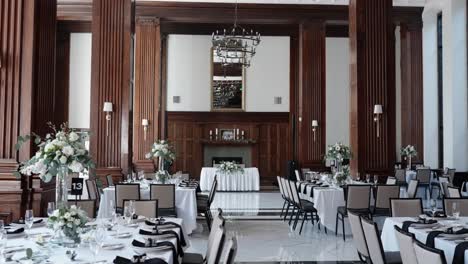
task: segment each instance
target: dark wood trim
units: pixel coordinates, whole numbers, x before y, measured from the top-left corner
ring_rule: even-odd
[[[202,35],[210,35],[217,30],[228,29],[232,27],[232,23],[228,24],[202,23],[194,23],[172,22],[166,21],[161,23],[162,33],[165,34],[179,34]],[[247,29],[254,29],[259,32],[264,36],[292,36],[297,35],[297,26],[293,24],[244,24],[241,26]]]
[[[58,0],[57,7],[57,19],[60,20],[83,21],[92,21],[92,10],[93,0],[82,0],[70,1]]]
[[[60,32],[67,32],[72,33],[70,32],[77,33],[91,33],[92,29],[91,28],[91,21],[77,21],[63,20],[58,22],[57,27],[57,31]]]
[[[260,122],[265,123],[270,123],[289,122],[289,113],[285,112],[218,112],[183,112],[167,111],[167,116],[169,120],[174,121],[194,122],[199,123],[218,123],[225,122],[248,123],[256,123]]]
[[[343,38],[348,38],[349,36],[349,29],[348,25],[326,25],[326,37]]]

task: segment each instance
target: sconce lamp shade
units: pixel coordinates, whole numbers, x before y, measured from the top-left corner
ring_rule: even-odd
[[[383,109],[382,105],[378,104],[377,103],[374,107],[374,114],[383,114]]]
[[[312,120],[312,127],[318,127],[318,121],[316,120]]]
[[[148,126],[149,124],[149,123],[148,119],[142,119],[142,126]]]
[[[104,102],[104,104],[103,111],[106,112],[113,112],[113,106],[111,102]]]

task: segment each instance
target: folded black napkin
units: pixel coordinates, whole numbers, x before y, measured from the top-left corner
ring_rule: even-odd
[[[116,264],[131,264],[136,263],[155,264],[168,264],[167,262],[161,259],[157,258],[148,259],[146,258],[146,254],[145,254],[138,256],[139,255],[135,255],[132,260],[118,256],[114,259],[113,263]]]
[[[7,230],[7,235],[14,234],[18,234],[24,232],[24,228],[18,228],[18,229],[11,231]]]
[[[153,236],[163,235],[176,238],[177,247],[177,251],[178,251],[180,256],[183,256],[183,251],[179,237],[179,236],[176,231],[171,230],[159,231],[156,226],[156,229],[155,227],[154,231],[149,231],[140,229],[139,232],[140,235],[144,235]]]
[[[156,222],[152,222],[147,220],[146,219],[145,224],[149,226],[162,227],[171,227],[179,229],[180,237],[180,242],[183,247],[187,246],[186,242],[182,228],[179,224],[172,222],[166,222],[162,217],[160,220],[156,220]]]
[[[34,220],[33,223],[34,224],[38,224],[43,222],[43,219],[36,219],[38,220]],[[25,224],[25,221],[23,219],[19,219],[21,220],[17,220],[19,221],[14,223],[16,224]]]
[[[464,229],[464,228],[462,229],[457,231],[453,231],[453,229],[450,229],[445,232],[443,231],[433,231],[429,232],[429,233],[426,240],[426,245],[430,247],[434,247],[435,245],[435,238],[440,235],[443,234],[468,234],[468,229]]]
[[[155,240],[149,238],[144,241],[146,242],[137,241],[139,240],[133,240],[131,244],[135,247],[145,248],[149,248],[168,247],[172,252],[173,257],[174,261],[174,264],[179,264],[178,257],[178,255],[175,247],[171,242],[167,241],[158,242]]]
[[[465,262],[465,252],[468,248],[468,242],[463,242],[459,244],[455,247],[453,262],[451,263],[456,264],[464,264]]]
[[[433,224],[437,223],[437,220],[427,219],[419,218],[419,220],[417,221],[404,221],[402,227],[403,230],[407,232],[408,232],[409,227],[414,224]]]

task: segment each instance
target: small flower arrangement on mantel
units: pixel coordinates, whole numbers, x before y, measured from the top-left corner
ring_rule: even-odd
[[[227,174],[242,173],[243,173],[244,170],[243,169],[240,165],[234,162],[226,161],[224,161],[220,163],[218,168],[217,171],[221,173]]]
[[[417,154],[416,148],[412,145],[407,145],[406,147],[402,147],[400,150],[400,155],[406,160],[408,160],[408,168],[411,169],[411,164],[412,158],[417,156],[418,152]]]
[[[158,158],[158,170],[164,170],[164,165],[165,161],[171,162],[172,163],[175,159],[176,157],[175,152],[173,148],[167,140],[158,140],[153,144],[151,149],[149,153],[147,153],[145,157],[148,159],[154,159]]]
[[[48,219],[48,225],[54,230],[63,232],[63,235],[75,243],[80,243],[80,234],[88,221],[88,217],[86,213],[82,210],[73,205],[69,208],[61,208],[54,211],[52,215]]]

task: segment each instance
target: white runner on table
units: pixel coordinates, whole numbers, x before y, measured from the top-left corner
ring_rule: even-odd
[[[403,217],[396,217],[390,218],[386,218],[382,231],[381,237],[384,250],[387,251],[400,251],[400,250],[394,227],[396,225],[402,227],[404,221],[415,221],[415,218]],[[448,264],[452,262],[454,255],[455,249],[457,245],[454,241],[445,240],[439,236],[435,238],[434,243],[435,241],[434,247],[443,250]],[[433,230],[423,229],[417,229],[410,226],[408,232],[415,234],[416,239],[424,243],[426,243],[428,232]],[[455,220],[444,220],[438,219],[438,222],[444,225],[449,224],[453,224]],[[461,217],[457,222],[461,224],[466,225],[468,218],[466,217]],[[468,264],[468,251],[465,251],[465,264]]]
[[[137,227],[129,227],[119,226],[121,233],[130,233],[133,235],[128,238],[115,238],[116,231],[107,231],[106,237],[104,245],[122,243],[124,247],[115,250],[107,249],[100,249],[95,261],[105,260],[110,264],[118,256],[131,259],[137,254],[131,244],[134,239],[144,241],[144,237],[138,234],[141,228],[149,230],[153,227],[147,226],[142,221]],[[28,233],[32,236],[27,240],[25,236],[14,238],[8,238],[6,250],[20,247],[25,250],[16,251],[12,258],[16,260],[26,256],[25,249],[30,248],[35,252],[46,253],[43,249],[38,248],[35,238],[37,234],[43,235],[46,243],[51,236],[45,237],[44,234],[52,235],[53,231],[42,225],[41,227],[33,228]],[[66,263],[72,263],[66,255],[67,248],[55,246],[50,249],[49,263],[59,264]],[[87,244],[73,249],[77,254],[76,263],[94,263],[94,256]],[[169,264],[174,263],[173,255],[171,250],[157,250],[147,251],[147,258],[161,258]],[[182,226],[182,231],[187,243],[186,249],[190,246],[189,238],[184,227],[184,221],[179,218],[166,218],[166,221],[174,222]],[[176,246],[176,238],[167,239]],[[180,229],[174,228],[173,230],[180,236]]]
[[[197,226],[196,221],[197,213],[196,190],[197,189],[185,187],[176,187],[175,198],[175,202],[177,214],[178,217],[184,220],[183,222],[185,230],[190,234],[195,230]],[[110,207],[111,201],[115,204],[115,187],[108,187],[103,190],[103,194],[101,198],[98,214],[97,218],[110,218],[112,215],[112,211]],[[141,199],[150,199],[150,191],[149,186],[145,185],[140,185],[140,193]]]
[[[218,186],[217,190],[222,191],[260,191],[260,181],[259,172],[257,168],[244,168],[244,172],[237,172],[232,174],[228,174],[220,173],[217,168],[209,167],[205,167],[201,169],[200,183],[200,187],[202,191],[210,191],[210,190],[216,175],[218,179]]]

